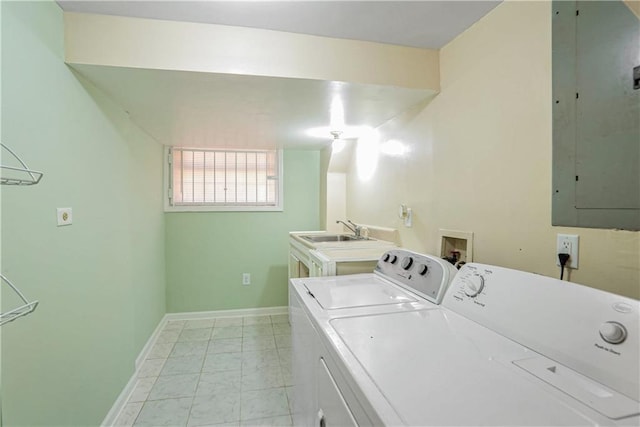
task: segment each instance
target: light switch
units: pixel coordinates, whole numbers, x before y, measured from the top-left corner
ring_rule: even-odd
[[[72,208],[57,208],[57,225],[60,226],[71,225],[72,223]]]

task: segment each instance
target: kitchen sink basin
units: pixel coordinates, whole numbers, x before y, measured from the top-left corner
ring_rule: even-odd
[[[317,243],[326,242],[345,242],[354,241],[371,240],[367,238],[359,238],[354,236],[348,235],[305,235],[300,237],[311,242]]]

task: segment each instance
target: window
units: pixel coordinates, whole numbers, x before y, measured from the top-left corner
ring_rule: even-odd
[[[211,211],[220,210],[243,211],[247,210],[262,211],[282,210],[282,163],[280,150],[232,150],[196,149],[169,147],[167,151],[166,211]]]

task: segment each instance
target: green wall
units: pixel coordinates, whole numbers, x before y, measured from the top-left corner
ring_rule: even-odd
[[[2,141],[20,154],[30,167],[43,171],[45,175],[40,185],[29,187],[1,187],[2,217],[2,272],[19,286],[28,298],[39,299],[40,305],[34,313],[2,327],[2,425],[99,425],[134,371],[134,360],[165,312],[164,253],[164,216],[162,212],[161,178],[162,148],[132,124],[125,113],[63,63],[63,13],[54,2],[12,2],[2,1]],[[73,207],[73,226],[56,227],[56,207]],[[13,307],[15,300],[3,285],[2,309]]]
[[[41,183],[30,187],[0,186],[2,273],[15,282],[28,298],[40,300],[36,312],[1,327],[1,426],[99,426],[134,371],[134,361],[166,311],[177,312],[282,306],[287,304],[288,231],[319,228],[320,159],[318,151],[284,151],[284,212],[162,213],[162,147],[132,123],[125,112],[92,85],[63,63],[63,13],[54,2],[1,2],[2,68],[2,103],[1,140],[21,155],[30,167],[46,173]],[[73,226],[56,227],[56,207],[73,207]],[[13,308],[18,304],[12,293],[2,286],[2,310]],[[252,273],[252,285],[241,286],[241,273]]]
[[[288,232],[298,230],[317,230],[319,226],[319,214],[320,160],[318,151],[284,151],[284,212],[246,212],[166,213],[166,244],[167,312],[186,312],[278,306],[287,306],[288,246]],[[250,273],[252,283],[248,286],[241,286],[242,273]]]

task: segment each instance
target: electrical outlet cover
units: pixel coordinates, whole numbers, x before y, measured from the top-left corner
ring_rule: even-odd
[[[412,209],[410,208],[406,208],[406,215],[404,218],[404,223],[405,227],[412,227]]]
[[[565,267],[573,269],[578,269],[579,253],[579,235],[557,234],[557,248],[555,256],[556,264],[559,268],[560,264],[558,258],[558,254],[563,253],[568,253],[570,256],[568,261]]]
[[[71,225],[72,223],[72,208],[57,208],[57,225],[60,226]]]

